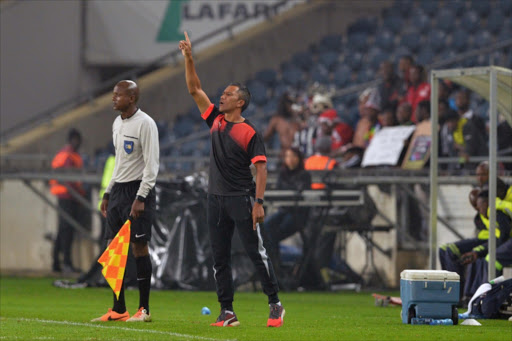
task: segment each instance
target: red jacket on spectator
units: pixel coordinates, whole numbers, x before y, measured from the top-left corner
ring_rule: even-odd
[[[331,146],[331,150],[334,151],[338,150],[340,147],[351,142],[353,137],[354,132],[350,125],[342,122],[334,109],[328,109],[322,113],[319,117],[318,121],[321,126],[321,135],[330,134],[332,142]],[[322,124],[326,124],[326,126],[322,127]]]
[[[412,109],[412,113],[411,120],[412,122],[416,123],[417,121],[415,114],[418,103],[424,100],[430,100],[430,96],[431,90],[430,83],[424,82],[416,86],[411,84],[408,89],[406,96],[405,101],[411,104]]]

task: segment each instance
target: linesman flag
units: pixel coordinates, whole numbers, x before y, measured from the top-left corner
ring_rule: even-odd
[[[103,266],[102,273],[108,283],[118,298],[121,291],[125,272],[130,240],[131,221],[128,219],[97,261]]]

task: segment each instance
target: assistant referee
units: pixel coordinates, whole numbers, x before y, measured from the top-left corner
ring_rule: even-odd
[[[231,264],[231,243],[235,226],[247,253],[254,265],[260,278],[264,292],[268,297],[270,312],[267,327],[279,327],[283,324],[284,310],[278,297],[278,287],[271,261],[263,244],[262,232],[259,225],[264,219],[263,200],[267,177],[265,147],[262,139],[252,124],[240,114],[250,103],[250,93],[246,87],[238,83],[232,83],[224,90],[217,109],[211,102],[201,87],[200,81],[195,70],[189,37],[185,31],[185,41],[180,41],[179,46],[185,58],[186,76],[187,87],[210,130],[212,144],[210,155],[207,219],[214,261],[214,275],[216,283],[218,300],[221,306],[221,312],[213,326],[236,326],[240,324],[233,310],[234,287]],[[254,183],[250,168],[251,162],[256,167],[256,183]]]
[[[130,318],[125,305],[124,288],[122,288],[118,299],[114,296],[114,305],[107,313],[92,321],[112,321],[145,322],[152,321],[149,309],[149,299],[152,268],[148,246],[148,242],[151,237],[151,227],[155,216],[156,206],[154,187],[159,168],[159,145],[157,126],[151,117],[138,108],[139,89],[136,83],[130,80],[122,80],[113,89],[113,108],[121,113],[115,120],[113,124],[113,141],[115,148],[115,166],[111,181],[105,191],[101,205],[102,214],[107,218],[107,225],[105,238],[109,240],[113,239],[126,220],[131,216],[131,246],[136,261],[137,277],[139,288],[139,310]]]

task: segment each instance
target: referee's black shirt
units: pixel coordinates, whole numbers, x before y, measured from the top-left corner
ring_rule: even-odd
[[[208,193],[213,194],[230,196],[254,194],[255,190],[255,184],[250,169],[250,164],[267,160],[263,140],[251,123],[246,118],[243,122],[235,123],[225,121],[224,114],[219,111],[217,107],[212,104],[202,115],[202,117],[210,128],[212,147],[210,152],[209,185]]]

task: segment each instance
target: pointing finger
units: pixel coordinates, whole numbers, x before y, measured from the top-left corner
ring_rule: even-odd
[[[185,31],[184,30],[185,39],[186,37],[186,42],[190,44],[191,43],[187,32]]]

